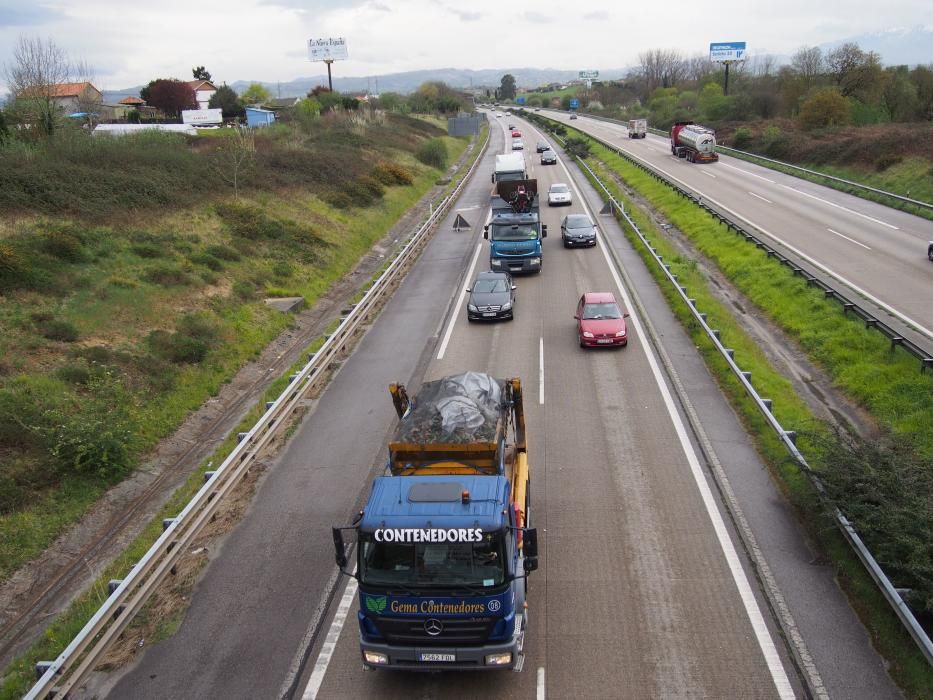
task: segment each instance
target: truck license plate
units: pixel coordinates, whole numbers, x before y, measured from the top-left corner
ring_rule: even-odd
[[[598,339],[597,342],[599,344],[609,344],[613,341],[610,339]]]
[[[423,662],[455,662],[456,658],[455,654],[437,653],[420,653],[420,660]]]

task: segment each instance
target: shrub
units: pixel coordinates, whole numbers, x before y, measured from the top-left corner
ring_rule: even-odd
[[[147,336],[147,343],[151,351],[158,357],[177,364],[196,364],[202,361],[209,351],[207,343],[202,340],[178,333],[172,333],[162,330],[154,330]]]
[[[844,125],[848,122],[849,114],[849,103],[836,89],[826,88],[817,92],[802,104],[798,119],[803,129],[807,130]]]
[[[254,285],[246,281],[236,281],[232,287],[232,291],[235,296],[245,301],[254,299],[256,295],[256,289]]]
[[[904,158],[900,155],[892,154],[886,154],[878,158],[875,164],[875,170],[878,172],[882,172],[893,166],[902,162]]]
[[[287,261],[276,261],[272,267],[272,271],[275,276],[281,278],[287,278],[292,276],[293,272],[291,264]]]
[[[79,336],[78,330],[74,325],[67,321],[60,319],[52,319],[39,323],[39,332],[47,339],[63,342],[75,342]]]
[[[350,195],[344,192],[338,191],[333,191],[324,195],[324,199],[333,207],[339,209],[348,209],[352,207],[354,203]]]
[[[241,257],[239,253],[234,249],[228,246],[220,244],[216,244],[207,247],[206,253],[220,260],[227,261],[238,261]]]
[[[733,137],[733,147],[737,149],[743,149],[751,143],[753,137],[751,129],[747,127],[741,127],[735,130]]]
[[[130,247],[131,252],[141,258],[152,259],[164,257],[166,252],[162,247],[154,243],[147,242],[145,243],[137,243]]]
[[[590,155],[590,145],[588,140],[581,138],[571,137],[566,140],[564,150],[570,155],[585,158]]]
[[[221,260],[207,253],[196,253],[189,256],[189,259],[192,263],[204,266],[213,271],[218,272],[223,270],[224,266]]]
[[[132,468],[134,461],[133,439],[134,427],[129,410],[132,401],[119,381],[109,375],[90,379],[87,394],[66,409],[52,409],[46,412],[46,423],[50,426],[45,433],[49,455],[62,475],[77,474],[109,479],[125,474]]]
[[[377,164],[371,171],[371,176],[386,186],[401,185],[407,186],[413,184],[413,175],[404,167],[396,164],[384,161]]]
[[[67,227],[50,227],[39,231],[39,243],[43,251],[61,260],[69,262],[80,262],[86,259],[86,255],[83,242],[79,236]]]
[[[434,138],[424,142],[418,146],[415,155],[418,160],[426,165],[439,169],[442,169],[446,167],[448,156],[447,149],[444,141],[438,138]]]
[[[192,284],[193,281],[190,275],[176,265],[164,264],[152,267],[144,271],[141,276],[145,281],[167,287],[174,286],[186,286]]]

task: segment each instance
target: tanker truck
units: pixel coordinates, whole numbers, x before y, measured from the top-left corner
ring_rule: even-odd
[[[718,155],[715,150],[716,144],[714,131],[689,121],[678,121],[670,128],[671,152],[679,158],[684,158],[690,162],[713,162],[718,161]]]
[[[394,382],[389,388],[399,421],[389,444],[385,473],[374,480],[368,502],[350,526],[333,528],[336,562],[342,572],[358,581],[360,651],[365,668],[417,671],[479,670],[522,670],[527,623],[526,578],[538,565],[537,531],[529,526],[530,477],[521,381],[517,378],[499,379],[475,371],[424,383],[416,396],[410,397],[404,385]],[[347,547],[355,545],[353,569]]]

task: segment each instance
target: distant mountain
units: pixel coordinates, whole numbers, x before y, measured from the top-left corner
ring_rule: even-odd
[[[336,74],[332,76],[335,90],[347,93],[373,93],[396,92],[405,94],[413,92],[422,84],[429,81],[440,81],[457,89],[482,88],[494,89],[500,85],[502,76],[512,73],[518,87],[530,88],[557,82],[565,82],[578,78],[578,71],[532,68],[472,70],[449,68],[444,68],[360,77],[344,77]],[[317,85],[327,85],[326,73],[317,76],[303,77],[284,82],[253,81],[241,80],[230,83],[230,87],[240,94],[253,82],[261,82],[276,97],[304,96]],[[113,103],[129,95],[138,96],[141,86],[120,90],[104,91],[104,102]],[[627,69],[600,70],[600,79],[614,79],[622,77],[627,73]]]
[[[863,34],[838,41],[830,42],[820,45],[824,52],[835,48],[844,43],[850,42],[858,44],[863,51],[873,51],[878,53],[884,66],[902,65],[933,64],[933,27],[916,26],[908,28],[894,28],[876,32]]]

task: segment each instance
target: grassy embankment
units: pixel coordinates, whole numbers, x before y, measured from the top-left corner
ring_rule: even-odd
[[[213,464],[219,464],[236,444],[236,433],[248,430],[265,411],[265,402],[274,400],[288,384],[288,377],[304,365],[301,360],[274,381],[238,426],[212,456],[203,463],[173,495],[169,502],[125,552],[97,576],[96,583],[73,603],[67,611],[57,619],[31,649],[6,670],[0,690],[0,700],[20,697],[34,682],[33,666],[37,660],[55,657],[80,630],[104,600],[107,580],[121,578],[142,556],[161,533],[161,520],[178,513],[202,485],[204,472]],[[387,195],[383,211],[374,217],[366,216],[367,212],[353,210],[345,216],[358,236],[378,238],[437,178],[437,169],[423,169],[422,173],[411,188]],[[155,624],[155,641],[172,634],[183,619],[184,609],[179,609],[153,623],[149,608],[145,606],[131,626]],[[445,138],[443,142],[448,160],[457,159],[465,145],[462,140]],[[458,172],[458,177],[468,169],[480,154],[480,149],[476,148]],[[193,581],[176,581],[173,585],[187,594]],[[307,350],[316,351],[323,342],[323,337],[316,340]],[[440,150],[435,141],[432,148],[436,157]],[[381,270],[372,277],[378,277]]]
[[[239,367],[291,323],[289,317],[267,309],[261,296],[300,295],[312,304],[437,180],[439,168],[421,163],[415,156],[423,144],[461,152],[466,142],[444,138],[436,125],[413,119],[391,118],[388,124],[325,121],[309,133],[287,128],[264,134],[258,142],[252,184],[237,203],[229,200],[229,187],[211,167],[216,151],[203,152],[203,142],[154,137],[116,142],[78,141],[47,151],[6,150],[0,157],[14,167],[0,169],[0,204],[7,217],[0,226],[0,454],[0,576],[5,576],[40,552],[108,487],[134,469],[142,454],[227,381]]]
[[[929,623],[933,590],[928,552],[933,532],[933,377],[919,372],[918,361],[900,350],[892,352],[887,339],[841,313],[839,305],[826,300],[783,266],[733,234],[708,215],[619,156],[588,139],[594,155],[587,160],[608,184],[618,176],[660,211],[747,296],[751,303],[780,326],[814,361],[825,369],[839,388],[867,409],[893,442],[912,446],[907,470],[901,463],[874,465],[875,473],[864,474],[860,493],[837,492],[838,504],[847,515],[870,513],[855,524],[896,584],[915,588],[914,609],[927,610],[923,618]],[[886,658],[892,663],[891,673],[913,697],[929,697],[933,691],[933,673],[851,550],[828,521],[807,480],[794,465],[753,404],[631,231],[627,231],[736,409],[808,527],[830,555],[839,578]],[[752,375],[757,391],[774,402],[774,413],[784,427],[802,431],[800,445],[812,466],[826,478],[833,472],[834,461],[825,457],[828,429],[820,424],[786,379],[772,367],[766,357],[709,290],[706,279],[691,260],[685,259],[616,184],[609,185],[673,270],[713,327],[721,330],[724,344],[735,349],[736,362]]]

